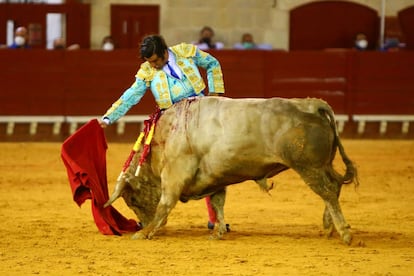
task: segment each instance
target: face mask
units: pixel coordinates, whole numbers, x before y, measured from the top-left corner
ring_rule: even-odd
[[[251,42],[243,42],[243,47],[246,49],[250,49],[254,48],[254,44]]]
[[[368,45],[368,41],[366,40],[359,40],[358,42],[357,40],[356,46],[360,49],[366,49]]]
[[[23,46],[25,43],[25,38],[21,36],[16,36],[14,39],[16,45],[21,46]]]
[[[112,43],[108,42],[107,42],[103,45],[102,49],[106,51],[110,51],[114,50],[114,45]]]

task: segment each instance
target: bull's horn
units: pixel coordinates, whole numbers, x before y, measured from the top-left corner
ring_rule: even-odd
[[[108,201],[104,204],[104,208],[105,208],[112,204],[115,200],[119,198],[126,184],[126,182],[124,178],[123,177],[119,177],[116,185],[114,191]]]

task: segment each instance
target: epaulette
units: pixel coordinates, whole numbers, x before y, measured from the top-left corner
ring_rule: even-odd
[[[183,57],[192,57],[196,55],[196,51],[197,47],[195,45],[186,43],[182,43],[171,47],[169,48],[177,55]]]
[[[148,61],[147,61],[143,63],[142,63],[136,75],[136,77],[137,77],[143,80],[148,83],[152,81],[154,77],[155,73],[155,69],[152,67]]]

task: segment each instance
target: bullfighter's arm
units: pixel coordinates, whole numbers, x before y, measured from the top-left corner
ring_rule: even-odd
[[[208,85],[210,93],[218,94],[222,94],[225,92],[224,85],[223,77],[221,67],[219,62],[216,58],[209,54],[197,48],[195,56],[193,58],[196,65],[203,68],[207,70],[207,75]]]
[[[118,100],[114,102],[110,108],[107,111],[103,117],[103,121],[107,124],[111,124],[115,122],[120,118],[126,114],[132,106],[136,105],[141,99],[145,93],[147,89],[147,85],[145,81],[141,79],[137,75],[135,82],[127,89],[124,92]]]

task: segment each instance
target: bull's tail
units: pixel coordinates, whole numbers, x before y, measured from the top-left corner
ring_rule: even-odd
[[[359,186],[359,182],[357,169],[354,164],[347,155],[340,139],[333,111],[329,106],[325,107],[318,108],[321,115],[329,120],[330,126],[334,133],[335,139],[333,147],[337,146],[342,159],[346,167],[346,171],[344,176],[342,178],[342,184],[348,184],[354,182],[355,186]]]

